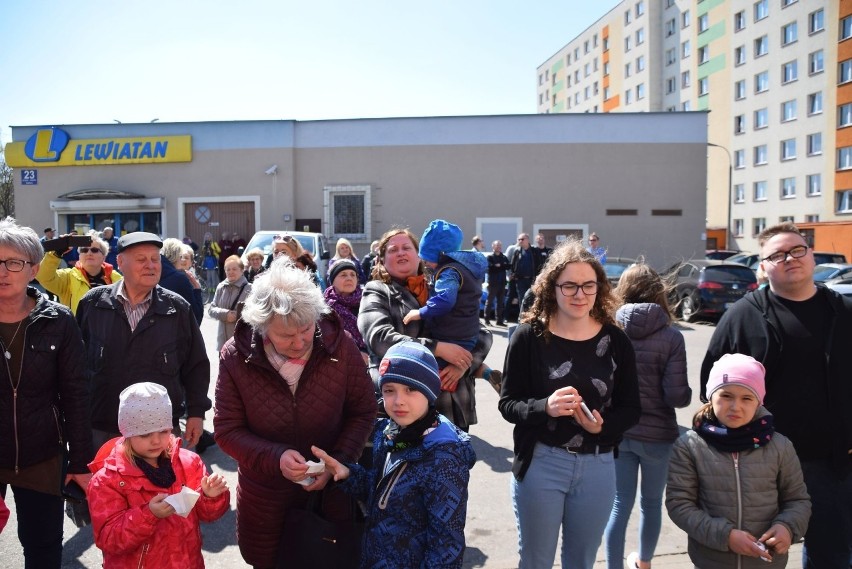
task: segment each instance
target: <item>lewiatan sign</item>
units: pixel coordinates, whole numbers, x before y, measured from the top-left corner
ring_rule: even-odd
[[[73,140],[66,131],[55,127],[39,128],[26,142],[15,142],[7,144],[5,148],[5,159],[8,166],[29,168],[38,167],[109,165],[162,163],[189,162],[192,158],[191,135],[118,138],[88,139]]]

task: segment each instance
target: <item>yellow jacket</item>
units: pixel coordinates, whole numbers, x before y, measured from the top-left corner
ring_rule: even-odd
[[[61,303],[69,307],[75,315],[79,300],[92,288],[87,279],[79,268],[70,268],[58,269],[61,259],[53,253],[47,252],[42,260],[36,278],[41,285],[48,291],[58,296]],[[123,278],[110,264],[104,262],[105,281],[112,284],[117,282]]]

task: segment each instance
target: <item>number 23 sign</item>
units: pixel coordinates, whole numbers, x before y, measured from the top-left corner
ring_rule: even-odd
[[[21,181],[22,185],[37,185],[38,181],[37,178],[38,170],[34,169],[21,169]]]

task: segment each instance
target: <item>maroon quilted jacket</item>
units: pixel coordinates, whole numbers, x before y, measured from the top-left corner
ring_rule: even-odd
[[[243,322],[238,322],[234,337],[225,344],[220,353],[220,368],[216,387],[214,421],[216,442],[224,452],[236,459],[239,465],[238,520],[240,549],[247,561],[257,565],[276,550],[280,531],[274,527],[284,514],[279,510],[304,497],[303,488],[284,478],[279,467],[280,456],[288,449],[294,449],[311,460],[310,445],[318,445],[343,462],[356,462],[372,430],[377,409],[373,385],[359,351],[354,342],[343,330],[336,313],[332,312],[322,318],[317,327],[312,352],[294,395],[269,363],[263,349],[262,338]],[[249,535],[245,528],[254,528]]]

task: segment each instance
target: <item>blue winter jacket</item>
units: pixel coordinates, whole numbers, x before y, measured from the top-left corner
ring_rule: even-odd
[[[373,469],[367,470],[356,464],[347,464],[351,472],[349,478],[341,483],[341,488],[349,494],[366,502],[368,512],[360,567],[374,569],[461,568],[465,546],[464,532],[468,494],[469,471],[474,465],[476,457],[468,434],[460,430],[442,415],[439,426],[425,437],[422,445],[392,453],[389,459],[393,463],[385,468],[388,452],[383,433],[389,419],[378,421],[373,442]]]
[[[456,343],[468,341],[474,342],[480,331],[479,311],[482,294],[482,284],[488,266],[486,257],[478,251],[453,251],[440,256],[430,297],[420,311],[421,318],[427,320],[432,337],[437,340]]]

